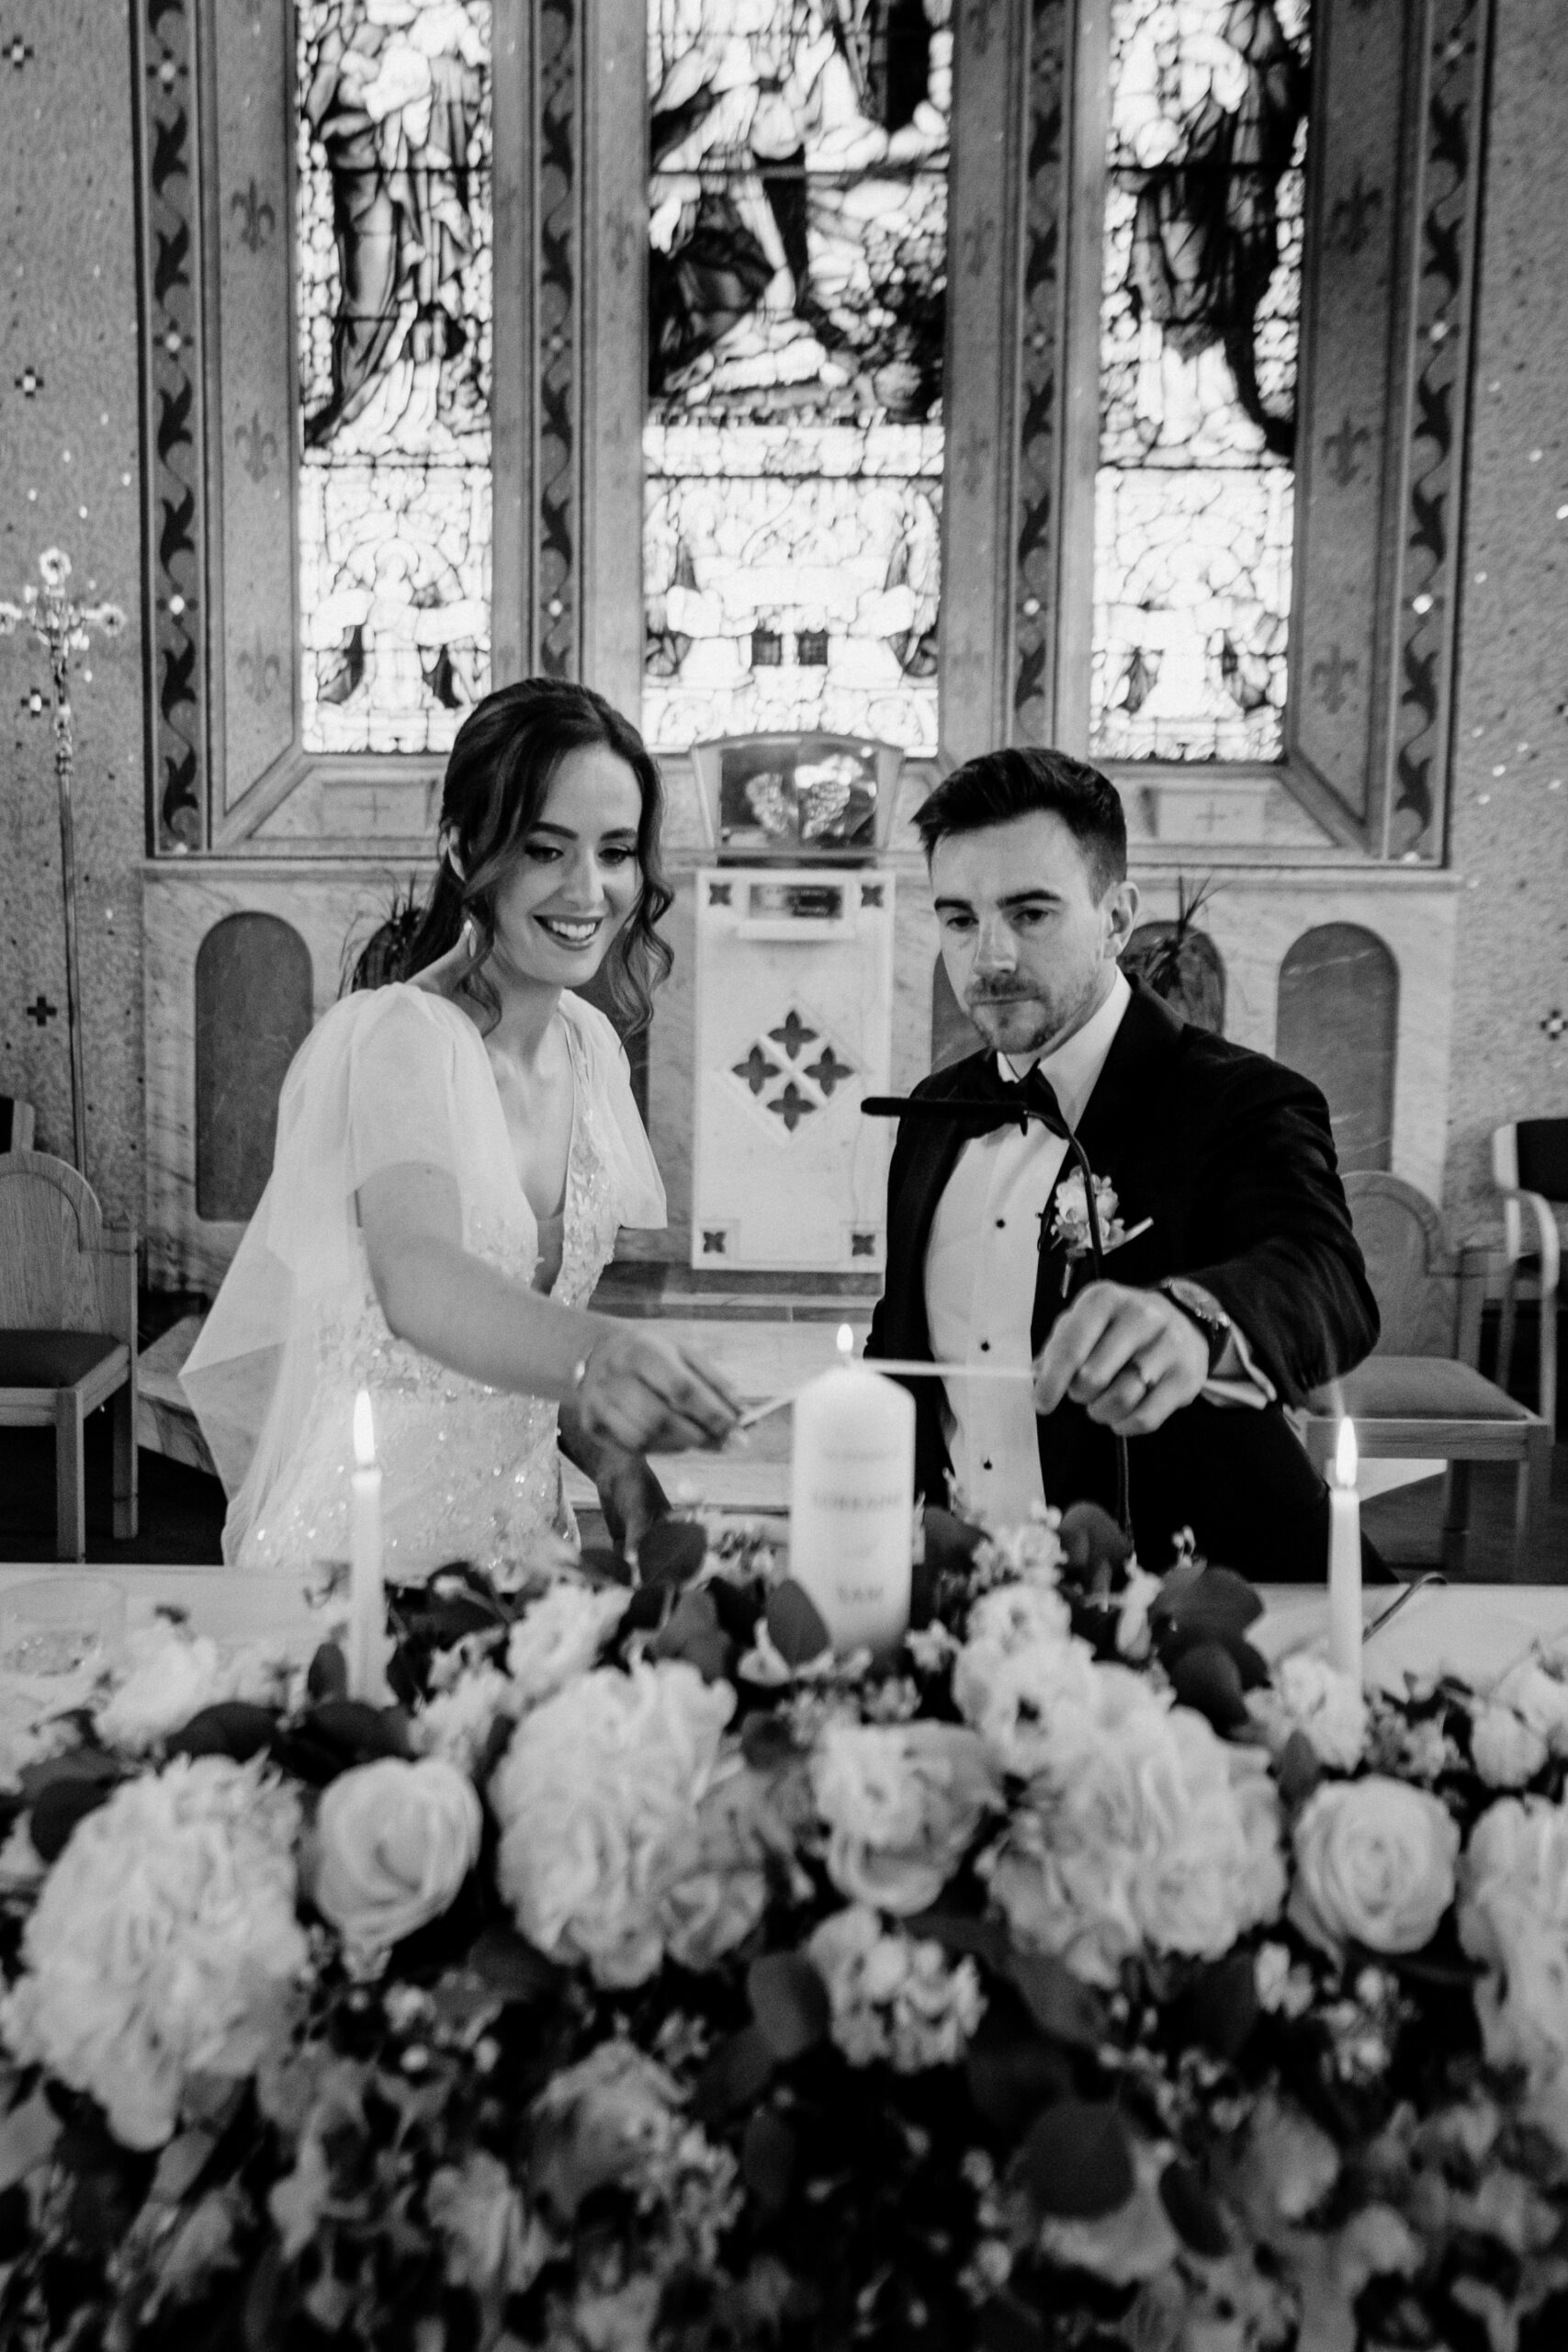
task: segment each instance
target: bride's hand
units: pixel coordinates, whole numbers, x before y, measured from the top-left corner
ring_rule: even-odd
[[[625,1322],[604,1328],[587,1356],[574,1396],[575,1408],[589,1435],[604,1438],[634,1453],[685,1451],[721,1444],[736,1424],[742,1407],[721,1375],[685,1347],[660,1337],[645,1324]]]
[[[471,916],[465,919],[457,942],[444,956],[414,975],[409,984],[416,989],[451,998],[483,959],[478,926]]]

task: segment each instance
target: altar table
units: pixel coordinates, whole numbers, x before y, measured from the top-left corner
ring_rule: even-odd
[[[1432,1585],[1412,1591],[1390,1623],[1368,1642],[1365,1657],[1368,1679],[1402,1691],[1406,1672],[1435,1673],[1447,1668],[1483,1685],[1493,1681],[1538,1641],[1568,1640],[1568,1585]],[[27,1577],[83,1573],[109,1576],[125,1588],[132,1626],[168,1603],[184,1608],[196,1630],[235,1642],[275,1633],[309,1644],[321,1622],[293,1578],[209,1567],[176,1566],[79,1571],[52,1563],[0,1566],[0,1589]],[[1252,1637],[1270,1659],[1298,1646],[1320,1645],[1326,1634],[1326,1593],[1321,1586],[1262,1586],[1265,1612]],[[1394,1588],[1369,1588],[1364,1598],[1369,1623],[1398,1599]]]

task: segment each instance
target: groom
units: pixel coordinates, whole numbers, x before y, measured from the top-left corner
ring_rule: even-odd
[[[1116,789],[1094,768],[1052,750],[1011,749],[978,756],[954,771],[917,811],[950,982],[991,1048],[931,1075],[915,1091],[932,1104],[1029,1091],[1076,1130],[1094,1176],[1106,1268],[1097,1281],[1089,1257],[1086,1204],[1062,1136],[1042,1122],[906,1114],[889,1172],[887,1276],[866,1354],[1029,1370],[1028,1379],[916,1379],[918,1490],[942,1499],[950,1478],[965,1507],[1001,1525],[1023,1519],[1032,1504],[1117,1500],[1116,1435],[1126,1438],[1131,1519],[1141,1562],[1163,1570],[1179,1528],[1191,1527],[1202,1555],[1258,1577],[1312,1581],[1326,1573],[1328,1498],[1282,1411],[1370,1352],[1379,1323],[1338,1178],[1325,1102],[1311,1084],[1271,1060],[1188,1024],[1118,967],[1140,902],[1127,876],[1125,821]]]

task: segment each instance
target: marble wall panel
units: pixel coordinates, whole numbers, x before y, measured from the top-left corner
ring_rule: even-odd
[[[75,825],[90,1180],[110,1215],[141,1218],[141,876],[144,828],[137,344],[129,26],[124,0],[13,0],[5,12],[0,74],[0,195],[6,299],[0,322],[0,596],[18,602],[43,549],[59,546],[72,558],[73,590],[123,605],[129,625],[118,639],[71,657],[76,758]],[[28,634],[0,638],[0,740],[6,752],[0,791],[0,1090],[36,1104],[38,1148],[71,1157],[73,1146],[60,861],[46,652]]]
[[[1494,1125],[1522,1116],[1568,1114],[1568,695],[1564,695],[1563,645],[1568,642],[1568,84],[1562,0],[1496,0],[1464,558],[1450,859],[1461,882],[1454,1011],[1453,1079],[1444,1191],[1457,1237],[1494,1238],[1501,1229],[1489,1182],[1489,1134]]]

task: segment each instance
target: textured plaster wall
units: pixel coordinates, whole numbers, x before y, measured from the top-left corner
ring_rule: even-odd
[[[1497,0],[1486,170],[1451,831],[1451,860],[1461,880],[1446,1199],[1461,1234],[1490,1232],[1488,1140],[1492,1126],[1517,1116],[1568,1114],[1568,46],[1562,0]]]
[[[136,302],[133,244],[130,34],[123,0],[9,0],[0,26],[0,595],[17,602],[43,548],[59,545],[73,560],[74,591],[120,604],[130,625],[118,640],[73,656],[79,919],[90,1178],[109,1213],[141,1217],[141,863],[144,838]],[[60,870],[47,654],[20,632],[0,644],[0,1090],[36,1103],[39,1147],[72,1156],[72,1128]],[[40,999],[59,1010],[39,1026],[24,1011]],[[32,689],[41,689],[42,710],[28,707]]]

